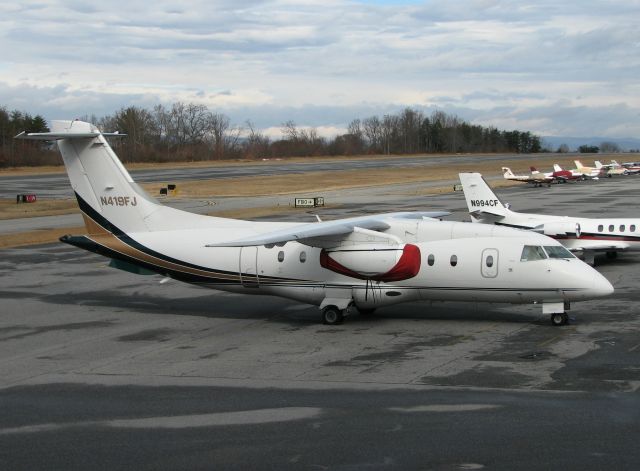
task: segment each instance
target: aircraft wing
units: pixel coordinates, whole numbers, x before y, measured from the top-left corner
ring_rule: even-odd
[[[347,237],[358,230],[375,231],[383,231],[389,229],[393,219],[413,219],[436,218],[450,215],[450,212],[438,211],[436,212],[407,212],[387,213],[328,221],[304,224],[281,230],[260,234],[246,238],[242,238],[226,242],[207,244],[206,247],[238,247],[255,246],[285,243],[289,241],[298,241],[307,245],[318,246],[335,245],[337,240]],[[384,233],[378,233],[382,238],[386,238]],[[335,242],[327,242],[328,237]]]
[[[616,251],[625,250],[629,248],[629,244],[625,242],[611,241],[593,241],[593,243],[587,243],[582,247],[577,247],[571,248],[571,251],[592,251],[597,252]]]

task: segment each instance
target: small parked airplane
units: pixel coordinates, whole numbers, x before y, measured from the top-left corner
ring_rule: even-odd
[[[640,173],[640,162],[627,162],[620,165],[628,169],[631,174],[635,174]],[[612,162],[614,162],[613,159]]]
[[[574,164],[576,165],[576,169],[571,170],[571,172],[577,175],[581,175],[585,177],[597,178],[606,175],[605,170],[595,167],[586,167],[578,160],[574,160]]]
[[[547,177],[552,179],[552,181],[559,183],[565,183],[572,180],[576,180],[579,178],[575,176],[569,171],[561,169],[558,164],[554,164],[554,170],[551,172],[540,172]],[[534,166],[530,167],[532,172],[539,172]]]
[[[596,219],[515,212],[502,203],[479,173],[460,173],[459,175],[472,221],[535,231],[557,239],[569,250],[582,252],[586,261],[593,266],[595,253],[602,252],[613,259],[619,250],[640,250],[640,218],[610,218]]]
[[[584,180],[587,178],[582,174],[580,173],[575,170],[565,170],[557,163],[553,165],[554,171],[554,173],[561,174],[565,176],[566,176],[567,180]]]
[[[598,159],[594,163],[597,168],[604,172],[606,176],[610,178],[615,175],[629,175],[629,170],[621,166],[616,162],[612,160],[610,164],[602,164]]]
[[[546,175],[532,168],[530,169],[532,170],[530,175],[515,175],[509,167],[502,167],[503,177],[508,180],[516,181],[533,184],[535,186],[541,186],[544,184],[550,185],[554,180],[554,178]]]
[[[56,140],[83,216],[88,235],[64,235],[61,241],[110,258],[112,267],[139,274],[157,274],[206,287],[239,293],[276,295],[320,306],[324,324],[339,324],[352,305],[364,314],[380,307],[410,301],[456,300],[477,302],[540,303],[555,325],[565,324],[568,318],[565,312],[570,302],[606,296],[613,292],[613,286],[596,271],[576,258],[560,244],[544,235],[505,228],[437,220],[444,212],[397,212],[310,223],[260,222],[237,220],[193,214],[158,204],[136,184],[109,145],[105,136],[119,136],[101,132],[91,124],[79,121],[54,121],[50,133],[20,133],[19,139]]]

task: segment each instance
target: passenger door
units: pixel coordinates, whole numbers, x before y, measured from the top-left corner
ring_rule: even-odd
[[[481,268],[481,273],[483,277],[490,278],[495,278],[498,274],[498,249],[489,248],[482,251]]]
[[[259,281],[257,269],[257,260],[258,248],[256,247],[253,246],[249,247],[242,247],[240,252],[239,271],[242,286],[254,288],[259,287]]]

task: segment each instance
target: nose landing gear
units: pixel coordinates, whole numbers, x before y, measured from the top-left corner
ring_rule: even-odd
[[[565,325],[569,323],[569,319],[567,314],[563,312],[564,313],[557,313],[551,314],[550,318],[551,320],[552,325],[557,326]]]
[[[552,302],[550,303],[543,303],[543,314],[549,314],[551,323],[554,326],[560,326],[568,324],[569,318],[566,312],[568,310],[570,310],[570,302]]]

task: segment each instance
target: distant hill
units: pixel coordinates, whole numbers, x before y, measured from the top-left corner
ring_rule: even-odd
[[[565,144],[569,147],[571,151],[576,151],[582,145],[593,145],[598,146],[603,142],[613,142],[617,144],[623,152],[627,152],[631,150],[636,150],[640,149],[640,139],[636,138],[621,138],[599,137],[569,137],[547,136],[542,137],[543,144],[548,146],[555,152],[561,144]]]

